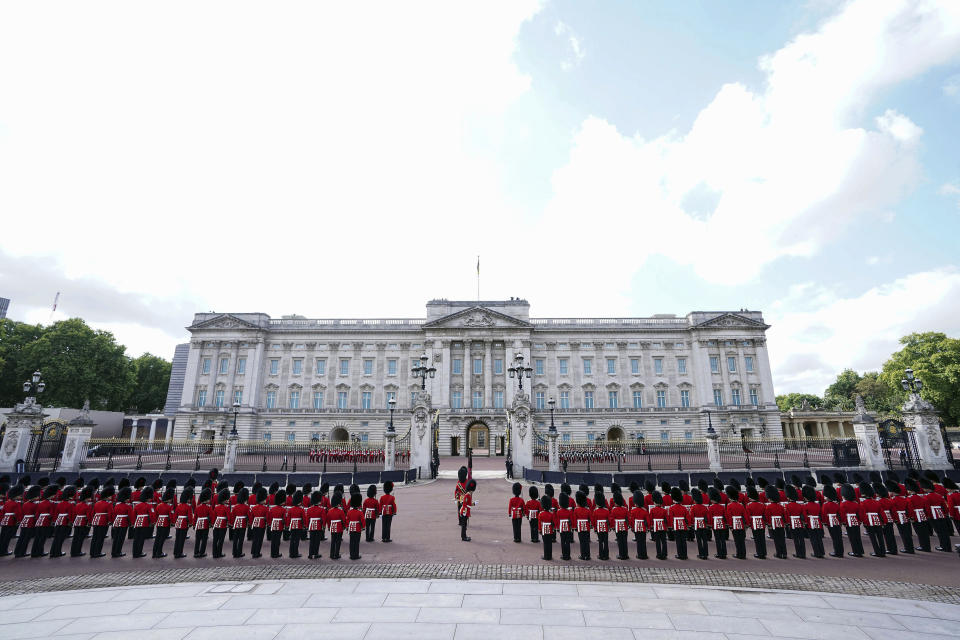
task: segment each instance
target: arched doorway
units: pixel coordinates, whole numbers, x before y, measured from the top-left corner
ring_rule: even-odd
[[[490,456],[491,448],[489,427],[485,424],[481,422],[473,422],[467,428],[467,439],[468,445],[472,450],[473,456]]]
[[[606,438],[608,442],[612,443],[616,443],[624,441],[624,433],[622,428],[618,426],[613,426],[608,429]]]
[[[341,443],[349,441],[349,434],[345,428],[341,427],[335,427],[331,432],[330,438],[332,442],[339,442]]]

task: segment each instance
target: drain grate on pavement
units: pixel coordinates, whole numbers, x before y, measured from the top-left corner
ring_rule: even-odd
[[[798,574],[663,568],[484,564],[397,563],[353,566],[325,564],[276,564],[262,567],[252,566],[175,569],[86,574],[0,582],[0,597],[5,596],[56,591],[178,583],[209,582],[241,583],[216,586],[230,593],[255,591],[254,581],[302,579],[424,579],[552,581],[640,583],[824,592],[853,595],[878,596],[956,604],[960,604],[960,589],[935,585],[846,577],[815,576]]]

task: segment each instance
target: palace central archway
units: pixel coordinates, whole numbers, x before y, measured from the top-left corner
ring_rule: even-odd
[[[349,442],[349,434],[345,428],[341,427],[335,427],[331,432],[330,438],[332,442]]]
[[[624,439],[624,433],[622,428],[618,426],[613,426],[608,429],[607,434],[607,442],[622,442]]]
[[[473,456],[484,456],[489,457],[491,453],[490,432],[488,425],[478,421],[471,423],[466,429],[468,446],[472,449]]]

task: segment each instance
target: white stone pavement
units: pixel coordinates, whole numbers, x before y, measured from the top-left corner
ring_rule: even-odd
[[[197,583],[44,593],[0,598],[0,640],[51,638],[81,640],[199,640],[208,638],[219,640],[315,638],[326,640],[511,640],[657,640],[661,639],[742,640],[769,638],[804,638],[853,640],[954,639],[960,636],[960,606],[909,600],[803,592],[611,583],[458,581],[448,580],[290,580],[237,583]]]

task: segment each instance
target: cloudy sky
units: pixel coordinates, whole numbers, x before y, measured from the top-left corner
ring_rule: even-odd
[[[766,312],[777,392],[821,392],[840,369],[877,369],[905,332],[927,330],[960,333],[960,2],[582,2],[578,1],[251,3],[231,2],[3,3],[0,13],[0,296],[12,298],[11,317],[36,323],[78,315],[116,334],[134,356],[147,351],[170,357],[194,311],[258,311],[314,317],[421,316],[430,297],[474,298],[476,255],[481,254],[482,298],[526,297],[535,316],[615,316],[747,308]],[[57,291],[63,292],[55,315],[49,310]]]

